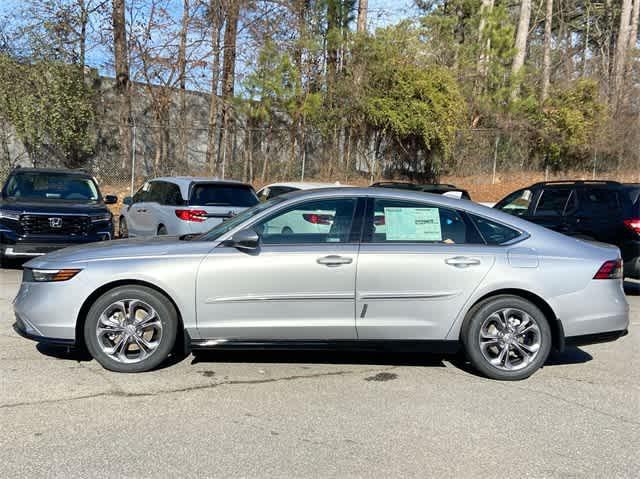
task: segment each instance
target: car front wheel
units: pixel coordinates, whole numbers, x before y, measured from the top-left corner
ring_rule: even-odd
[[[85,343],[91,355],[106,369],[119,372],[142,372],[156,368],[167,359],[173,348],[175,342],[178,323],[177,313],[172,303],[162,294],[150,288],[136,285],[117,287],[107,292],[97,299],[88,312],[84,328]]]
[[[498,296],[482,302],[475,306],[469,313],[462,332],[462,340],[468,358],[474,368],[487,377],[500,380],[518,380],[527,378],[542,366],[549,355],[552,341],[551,330],[544,314],[531,302],[516,296]]]

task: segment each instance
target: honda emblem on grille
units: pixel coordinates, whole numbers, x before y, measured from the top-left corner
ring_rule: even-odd
[[[51,228],[61,228],[62,226],[62,218],[58,217],[51,217],[47,220],[49,220],[49,224]]]

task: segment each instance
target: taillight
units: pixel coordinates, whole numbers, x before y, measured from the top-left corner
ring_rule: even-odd
[[[634,219],[630,219],[624,220],[624,225],[633,231],[638,234],[640,234],[640,218],[632,218]]]
[[[207,212],[203,210],[187,210],[179,209],[174,211],[178,218],[184,221],[199,222],[204,222],[206,219]]]
[[[593,278],[594,279],[617,279],[622,278],[623,270],[622,259],[615,260],[605,261]]]
[[[303,214],[303,219],[313,224],[327,225],[331,225],[333,219],[333,215],[312,213],[310,214]]]

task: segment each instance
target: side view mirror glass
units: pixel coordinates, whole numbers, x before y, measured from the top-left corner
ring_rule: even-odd
[[[250,229],[246,229],[240,231],[231,238],[230,245],[240,250],[251,251],[255,250],[259,247],[260,237],[254,230]]]
[[[118,200],[117,196],[113,195],[106,195],[104,198],[104,203],[107,204],[116,204]]]
[[[123,204],[125,205],[129,205],[133,204],[133,200],[132,197],[128,196],[127,196],[123,198]]]

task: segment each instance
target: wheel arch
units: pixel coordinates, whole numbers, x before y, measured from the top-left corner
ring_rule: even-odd
[[[465,327],[469,319],[470,312],[480,303],[492,298],[500,296],[515,296],[520,297],[531,302],[542,311],[550,325],[552,336],[552,346],[559,351],[564,351],[564,330],[561,322],[553,309],[548,302],[538,295],[530,291],[516,288],[504,288],[487,293],[475,301],[467,310],[461,327],[458,336],[460,342]]]
[[[185,336],[185,331],[181,312],[175,300],[163,289],[152,283],[142,280],[125,279],[110,282],[101,286],[89,295],[83,303],[80,309],[76,320],[75,341],[77,346],[86,350],[84,339],[84,326],[89,309],[100,296],[114,288],[122,286],[143,286],[152,289],[166,297],[172,304],[176,312],[178,320],[178,325],[176,337],[176,347],[184,347],[179,339]]]

